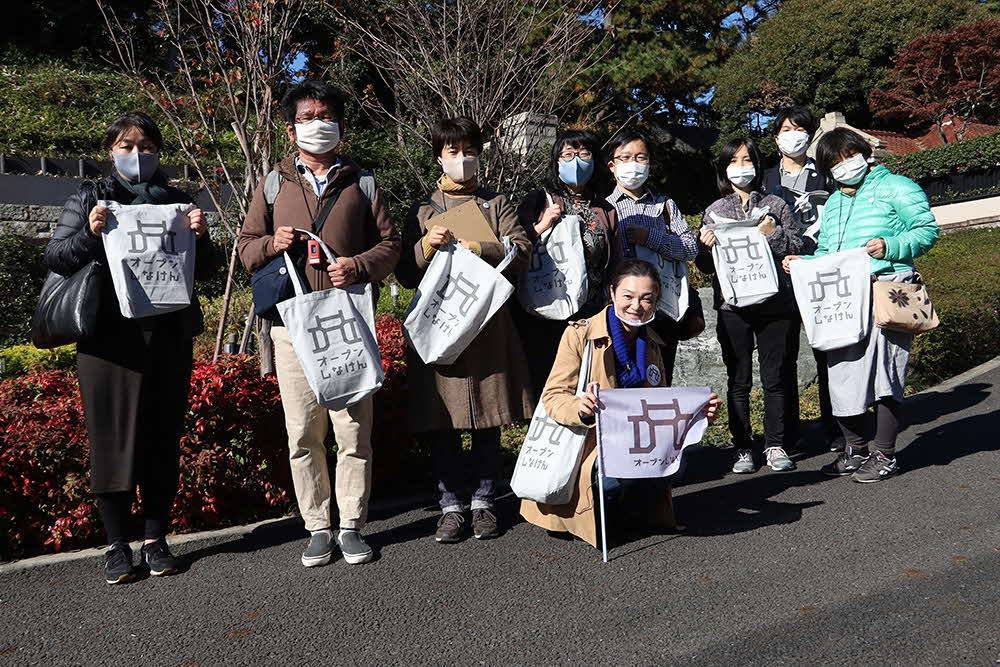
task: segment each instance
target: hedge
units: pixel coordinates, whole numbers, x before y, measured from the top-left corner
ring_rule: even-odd
[[[1000,165],[1000,130],[988,135],[902,155],[890,155],[881,162],[894,173],[906,176],[918,182],[943,176],[988,170]]]

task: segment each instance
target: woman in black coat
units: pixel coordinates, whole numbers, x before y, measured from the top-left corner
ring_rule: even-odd
[[[145,531],[140,563],[154,575],[177,573],[180,565],[167,548],[165,537],[170,524],[170,513],[177,490],[179,470],[179,441],[187,405],[192,362],[193,337],[203,331],[203,316],[196,298],[183,310],[139,319],[122,317],[110,273],[106,268],[101,275],[98,327],[94,336],[77,342],[77,368],[90,445],[91,482],[110,545],[104,564],[105,580],[110,584],[131,580],[137,575],[128,541],[128,525],[138,485],[141,494]],[[98,200],[112,200],[124,205],[190,203],[191,198],[169,184],[157,165],[163,137],[153,120],[141,113],[125,113],[108,127],[104,143],[115,163],[115,173],[101,180],[85,182],[67,201],[45,253],[45,262],[53,272],[69,276],[93,261],[108,265],[101,235],[109,209],[96,205]],[[187,213],[196,236],[196,279],[210,275],[217,262],[201,209]]]

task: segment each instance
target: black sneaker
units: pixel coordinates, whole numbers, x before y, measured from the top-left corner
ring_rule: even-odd
[[[181,569],[181,561],[173,556],[170,551],[165,538],[162,537],[154,542],[143,545],[141,549],[141,561],[149,568],[149,573],[153,576],[164,576],[178,573]]]
[[[472,514],[473,531],[476,539],[492,539],[500,536],[500,531],[497,515],[490,509],[473,509]]]
[[[869,457],[856,452],[854,448],[848,446],[834,461],[829,464],[822,467],[821,472],[830,476],[842,476],[849,475],[860,469],[861,467]]]
[[[440,543],[455,543],[460,541],[465,531],[465,525],[466,519],[463,513],[459,512],[446,512],[438,522],[438,528],[435,535],[435,540]]]
[[[105,554],[103,565],[104,576],[107,583],[112,585],[129,582],[136,578],[136,573],[133,563],[133,553],[127,542],[115,542]]]
[[[852,476],[853,481],[861,483],[869,483],[881,481],[897,473],[899,469],[895,457],[889,458],[879,451],[875,451],[860,467]]]

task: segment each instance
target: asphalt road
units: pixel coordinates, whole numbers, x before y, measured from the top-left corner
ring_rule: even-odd
[[[599,553],[583,543],[555,539],[530,524],[517,523],[499,540],[438,546],[431,538],[437,517],[432,508],[419,507],[393,516],[377,516],[367,531],[381,558],[365,566],[351,566],[339,559],[324,568],[305,569],[297,562],[305,541],[300,522],[292,520],[266,525],[243,537],[208,540],[177,547],[192,563],[185,575],[110,588],[100,579],[98,559],[80,560],[0,574],[0,665],[185,665],[528,664],[994,665],[1000,663],[1000,394],[997,368],[955,389],[922,394],[908,402],[909,428],[901,438],[903,475],[869,486],[822,476],[817,469],[833,455],[812,451],[799,456],[797,472],[726,475],[727,461],[719,450],[701,450],[692,455],[688,483],[676,490],[676,508],[688,531],[676,536],[633,536],[612,551],[612,562],[602,565]],[[502,509],[510,522],[516,506],[508,498]]]

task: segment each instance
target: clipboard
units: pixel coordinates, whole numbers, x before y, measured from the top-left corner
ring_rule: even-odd
[[[499,243],[499,239],[490,226],[478,203],[474,198],[460,205],[433,216],[426,222],[428,226],[438,225],[446,227],[455,237],[470,241]]]

